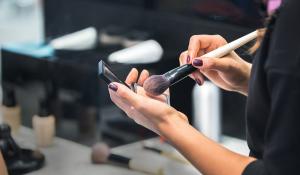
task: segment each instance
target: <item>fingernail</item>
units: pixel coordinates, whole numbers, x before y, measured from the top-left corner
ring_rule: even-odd
[[[190,63],[190,56],[188,55],[186,59],[186,62],[189,63]]]
[[[111,82],[108,86],[111,90],[116,91],[118,90],[118,86],[112,83]]]
[[[129,71],[131,72],[137,69],[135,68],[133,68]]]
[[[196,78],[195,80],[198,85],[201,86],[202,84],[201,80],[200,80]]]
[[[203,61],[200,59],[196,59],[193,61],[193,65],[198,66],[202,66],[203,65]]]

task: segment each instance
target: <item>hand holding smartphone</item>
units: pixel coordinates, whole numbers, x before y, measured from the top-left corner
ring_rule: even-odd
[[[99,77],[105,81],[107,85],[108,85],[113,82],[116,82],[122,84],[126,86],[130,89],[136,93],[144,96],[148,96],[150,98],[156,99],[160,101],[162,101],[168,104],[170,104],[170,99],[169,90],[168,90],[163,94],[162,94],[159,96],[151,96],[151,97],[147,95],[143,88],[136,83],[132,84],[133,85],[128,85],[123,81],[116,76],[112,71],[110,67],[102,60],[100,60],[98,64],[98,71]]]

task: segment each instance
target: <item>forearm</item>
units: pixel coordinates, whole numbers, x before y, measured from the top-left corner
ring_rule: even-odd
[[[5,163],[1,152],[0,150],[0,174],[3,175],[7,175],[7,171]]]
[[[244,156],[233,152],[229,150],[217,143],[207,138],[195,129],[190,125],[181,121],[176,121],[172,120],[171,123],[161,127],[161,131],[164,136],[201,172],[206,175],[240,175],[243,171],[247,165],[255,159],[250,157]]]

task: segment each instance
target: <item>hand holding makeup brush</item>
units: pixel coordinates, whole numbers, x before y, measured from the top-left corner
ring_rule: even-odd
[[[195,35],[191,37],[187,51],[181,53],[179,60],[181,65],[188,64],[192,64],[199,70],[193,73],[189,76],[196,81],[199,85],[203,84],[203,75],[209,79],[221,88],[230,91],[236,91],[246,95],[247,93],[248,82],[250,75],[251,68],[251,64],[248,63],[241,58],[233,51],[229,54],[221,58],[201,58],[202,55],[222,46],[228,43],[222,36],[216,35]]]
[[[200,60],[193,60],[193,64],[185,64],[181,66],[175,68],[161,75],[153,75],[147,79],[144,83],[144,89],[149,93],[153,95],[159,95],[163,93],[166,89],[175,84],[179,82],[185,78],[189,75],[195,72],[199,74],[200,75],[197,71],[197,67],[193,67],[196,65],[197,66],[202,66],[204,61]],[[204,57],[217,59],[215,58],[221,58],[231,53],[236,49],[242,46],[258,37],[259,32],[260,31],[256,30],[233,41],[217,48],[201,56]],[[207,48],[212,47],[212,42],[211,44],[206,46]],[[230,69],[230,67],[229,66],[226,70]],[[191,57],[187,57],[188,60]],[[204,44],[199,43],[199,44],[204,45]],[[237,75],[236,78],[238,78]]]
[[[186,123],[188,123],[187,117],[182,113],[173,108],[166,103],[166,95],[170,92],[167,90],[164,94],[157,96],[149,96],[144,90],[141,86],[143,85],[144,81],[150,76],[147,70],[143,70],[138,79],[138,72],[135,68],[130,71],[127,77],[125,82],[128,84],[137,83],[140,85],[137,89],[137,93],[135,93],[125,86],[121,84],[113,82],[109,86],[109,92],[111,100],[121,109],[132,119],[137,123],[147,128],[160,135],[163,135],[162,128],[170,123],[174,123],[176,121]]]

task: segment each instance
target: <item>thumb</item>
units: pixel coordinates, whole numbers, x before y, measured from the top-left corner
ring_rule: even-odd
[[[225,72],[229,70],[231,66],[228,60],[225,60],[221,58],[195,58],[193,62],[193,66],[203,71],[213,70],[218,71]],[[199,64],[200,63],[202,64]]]

